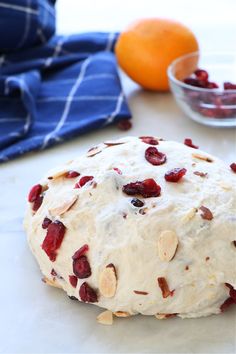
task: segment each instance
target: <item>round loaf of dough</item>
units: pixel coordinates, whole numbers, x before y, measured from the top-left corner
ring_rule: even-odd
[[[219,159],[199,150],[180,143],[149,137],[128,137],[114,141],[105,142],[89,150],[87,154],[51,171],[36,185],[30,190],[28,208],[24,223],[30,247],[38,263],[47,283],[64,289],[70,297],[105,308],[122,317],[135,314],[154,315],[161,319],[175,315],[185,318],[205,316],[219,313],[235,301],[236,275],[236,190],[235,186],[236,174]]]

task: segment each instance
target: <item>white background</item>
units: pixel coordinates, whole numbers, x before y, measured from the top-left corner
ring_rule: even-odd
[[[114,127],[109,127],[104,130],[92,133],[46,151],[32,154],[0,166],[0,258],[1,262],[0,273],[1,285],[0,298],[0,353],[7,353],[186,353],[236,353],[236,333],[235,310],[220,316],[213,316],[205,319],[189,320],[171,319],[167,321],[158,321],[153,318],[137,317],[127,320],[118,319],[112,327],[97,325],[95,318],[100,311],[97,307],[72,302],[59,290],[46,287],[40,280],[41,275],[35,262],[28,249],[22,227],[27,192],[32,184],[51,167],[71,158],[102,140],[125,135]],[[147,0],[143,1],[133,0],[58,0],[58,32],[67,34],[93,30],[122,30],[131,20],[142,17],[159,16],[172,17],[185,23],[196,33],[202,51],[236,50],[236,0],[207,0],[203,1],[179,0]],[[133,135],[146,135],[154,134],[183,142],[184,137],[192,137],[193,141],[209,152],[223,158],[227,163],[235,160],[235,129],[217,129],[205,127],[191,121],[179,110],[170,94],[147,93],[141,90],[122,73],[122,82],[133,116],[133,128],[128,134]]]

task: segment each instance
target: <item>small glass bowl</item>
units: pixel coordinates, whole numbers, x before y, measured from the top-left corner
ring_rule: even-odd
[[[195,52],[181,57],[172,62],[168,69],[168,76],[171,90],[177,103],[186,114],[193,120],[208,126],[227,127],[232,127],[236,126],[236,89],[224,90],[223,87],[223,83],[226,82],[236,83],[236,53],[214,53],[203,55],[199,52]],[[189,85],[183,82],[184,79],[191,76],[196,69],[196,67],[207,71],[209,75],[209,81],[217,83],[220,87],[216,89],[208,89]]]

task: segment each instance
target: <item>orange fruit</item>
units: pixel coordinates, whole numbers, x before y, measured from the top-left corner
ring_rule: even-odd
[[[172,20],[158,18],[140,19],[130,25],[125,31],[121,33],[116,44],[115,51],[119,65],[129,77],[146,89],[153,90],[167,91],[169,87],[167,75],[167,69],[171,62],[178,57],[198,50],[198,43],[193,33],[187,27],[182,24]]]

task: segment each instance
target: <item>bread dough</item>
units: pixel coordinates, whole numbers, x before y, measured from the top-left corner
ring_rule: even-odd
[[[34,202],[29,202],[24,224],[30,247],[38,263],[46,281],[64,289],[68,295],[80,299],[81,293],[85,302],[91,302],[114,313],[132,315],[140,313],[146,315],[156,315],[163,319],[166,315],[174,314],[183,318],[197,317],[221,313],[220,307],[229,297],[230,286],[236,289],[236,234],[236,174],[219,159],[204,152],[173,141],[165,141],[157,139],[158,145],[147,144],[147,139],[128,137],[111,142],[105,142],[92,149],[86,154],[49,172],[39,183],[42,187],[41,195],[42,203],[38,210],[33,211]],[[50,228],[51,239],[55,236],[53,227],[41,228],[45,217],[54,223],[60,221],[65,227],[64,236],[51,261],[42,246]],[[161,187],[160,196],[146,197],[141,194],[129,195],[124,191],[123,186],[137,181],[141,182],[152,179]],[[159,165],[154,165],[145,158],[146,149],[153,147],[166,156],[166,161]],[[177,182],[166,181],[164,177],[166,173],[175,168],[186,169],[185,175]],[[79,175],[68,179],[67,171],[76,171]],[[73,265],[76,261],[78,270],[74,275]],[[80,254],[71,259],[78,249]],[[90,180],[83,177],[90,176]],[[48,239],[46,243],[53,242]]]

